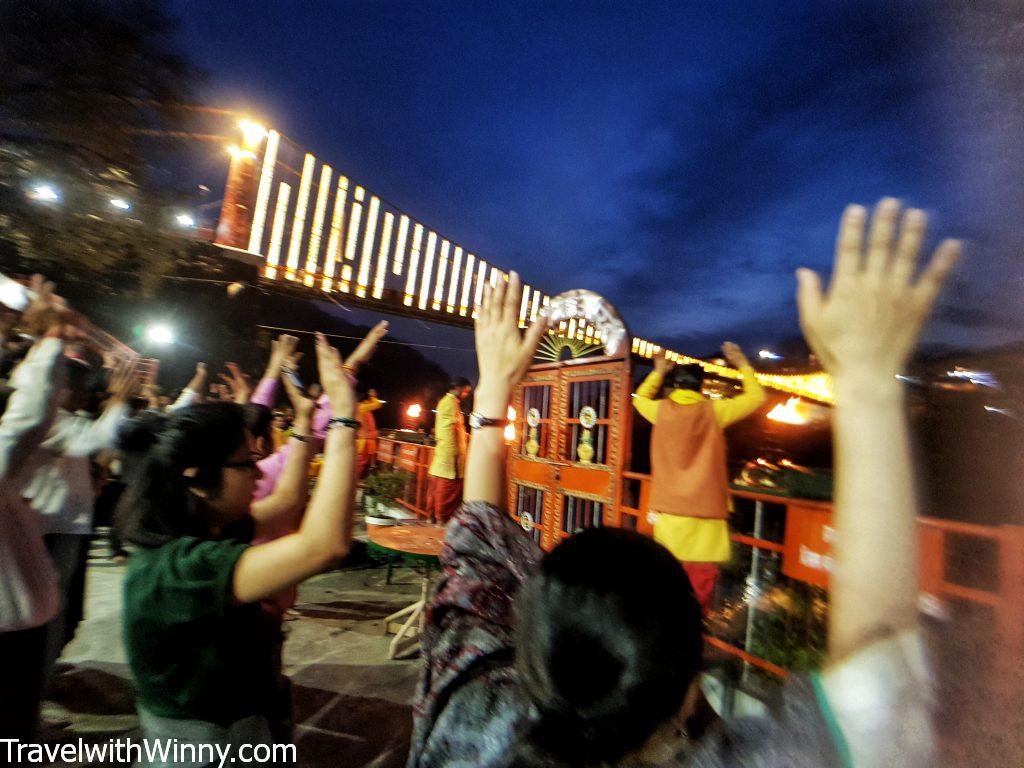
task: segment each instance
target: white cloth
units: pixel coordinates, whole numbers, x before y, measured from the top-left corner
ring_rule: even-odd
[[[34,462],[39,466],[24,493],[40,516],[44,534],[54,533],[88,535],[92,532],[94,509],[94,497],[90,467],[90,457],[102,451],[115,447],[120,426],[127,415],[127,406],[114,404],[97,419],[60,410]]]
[[[0,633],[44,625],[57,614],[60,604],[57,575],[43,542],[38,515],[23,499],[23,491],[36,468],[32,462],[39,456],[37,449],[46,436],[55,414],[57,395],[63,385],[64,367],[61,342],[55,339],[44,339],[33,347],[11,377],[10,384],[14,391],[0,422]]]

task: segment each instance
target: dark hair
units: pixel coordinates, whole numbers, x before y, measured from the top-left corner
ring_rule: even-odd
[[[454,389],[461,389],[465,387],[470,387],[471,385],[468,379],[464,377],[455,377],[450,381],[448,389],[450,391]]]
[[[118,523],[128,541],[141,547],[158,547],[178,537],[189,535],[207,537],[209,533],[199,498],[188,491],[188,487],[220,488],[222,465],[244,442],[246,435],[244,406],[231,403],[207,403],[180,409],[167,417],[151,411],[134,419],[120,433],[120,446],[126,453],[125,460],[132,465],[126,478],[128,487],[118,506]],[[183,473],[187,468],[196,468],[195,477],[185,477]]]
[[[247,430],[252,434],[254,438],[262,438],[267,441],[271,440],[271,425],[275,414],[268,408],[260,404],[252,403],[248,403],[243,406],[245,413],[245,425]]]
[[[536,710],[517,747],[511,766],[581,766],[615,762],[644,745],[658,728],[681,710],[688,688],[700,669],[703,642],[701,612],[684,569],[669,551],[646,536],[622,529],[589,529],[565,541],[542,559],[538,572],[527,580],[516,599],[516,635],[517,665],[523,688]]]
[[[705,372],[702,366],[695,364],[679,365],[673,368],[665,378],[663,386],[666,390],[677,389],[700,391],[703,383]]]

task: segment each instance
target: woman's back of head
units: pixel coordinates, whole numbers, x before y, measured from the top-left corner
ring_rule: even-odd
[[[680,712],[687,692],[701,665],[701,613],[684,570],[667,549],[638,533],[615,529],[592,529],[572,537],[543,558],[538,572],[525,583],[517,600],[516,661],[525,692],[537,710],[511,763],[516,766],[558,766],[612,764],[644,746],[659,727]]]
[[[208,403],[184,408],[167,415],[151,412],[140,413],[120,434],[120,447],[125,453],[127,490],[120,502],[117,515],[126,539],[137,546],[154,547],[184,535],[205,535],[206,528],[196,496],[187,492],[190,487],[213,489],[219,488],[223,464],[246,440],[246,414],[242,406],[231,403]]]

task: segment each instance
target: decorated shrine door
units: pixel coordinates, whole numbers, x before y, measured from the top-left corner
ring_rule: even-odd
[[[508,510],[546,551],[573,534],[591,527],[619,526],[617,503],[622,469],[628,466],[631,424],[629,359],[598,357],[535,365],[517,388],[513,402],[516,413],[516,436],[511,451]]]

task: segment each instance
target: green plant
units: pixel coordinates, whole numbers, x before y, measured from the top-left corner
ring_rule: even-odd
[[[363,482],[363,489],[366,494],[382,500],[393,500],[403,495],[408,480],[404,473],[393,471],[387,471],[369,475]]]

